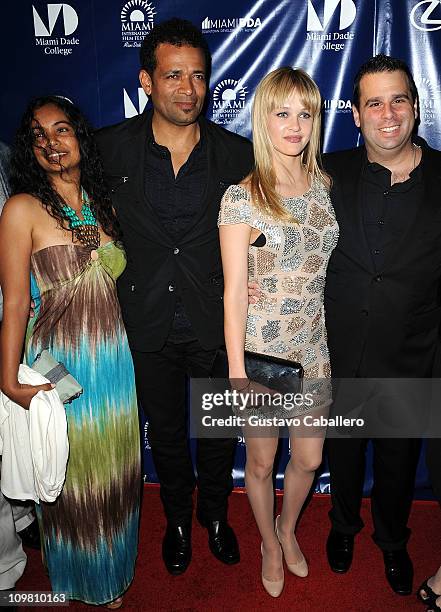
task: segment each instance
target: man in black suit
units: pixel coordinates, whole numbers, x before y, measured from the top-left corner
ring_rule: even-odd
[[[135,366],[138,397],[149,423],[149,440],[161,488],[161,496],[167,520],[167,528],[163,542],[163,559],[170,573],[179,574],[185,571],[191,559],[192,494],[195,486],[195,477],[187,439],[186,376],[208,377],[216,351],[223,343],[223,282],[217,224],[220,200],[228,185],[239,182],[252,167],[252,145],[246,139],[225,130],[201,116],[212,61],[207,44],[200,31],[187,21],[174,19],[159,25],[145,38],[141,50],[140,83],[153,104],[153,110],[98,132],[97,137],[122,231],[128,261],[126,270],[118,282],[118,292]],[[231,476],[235,447],[234,439],[199,439],[196,458],[198,493],[197,518],[208,530],[210,549],[219,560],[230,565],[239,561],[239,551],[235,534],[227,522],[227,500],[232,488]]]
[[[414,81],[407,64],[397,59],[379,54],[361,67],[354,81],[353,114],[355,123],[361,130],[366,146],[325,156],[325,165],[333,180],[332,199],[340,227],[340,238],[329,264],[325,297],[326,319],[333,378],[431,378],[438,343],[441,314],[440,290],[441,272],[441,153],[430,148],[422,140],[412,136],[418,113],[418,98]],[[383,552],[387,579],[395,593],[406,595],[412,591],[413,568],[406,547],[410,533],[407,523],[411,505],[420,441],[416,439],[386,439],[378,437],[372,440],[374,453],[371,505],[375,530],[372,538]],[[363,527],[360,512],[365,466],[366,439],[328,439],[332,502],[330,516],[332,527],[327,543],[328,560],[334,571],[343,573],[349,569],[352,559],[354,537]]]

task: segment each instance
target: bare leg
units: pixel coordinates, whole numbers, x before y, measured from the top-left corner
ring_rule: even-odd
[[[311,488],[316,470],[321,464],[324,437],[309,438],[296,436],[295,432],[290,432],[291,452],[291,457],[285,470],[284,483],[283,507],[281,515],[278,521],[278,532],[283,548],[287,564],[296,564],[302,561],[303,555],[294,536],[294,532],[300,512]]]
[[[441,593],[441,565],[440,567],[435,575],[433,579],[433,584],[435,592],[440,593]],[[436,599],[436,604],[440,609],[441,607],[441,596]]]
[[[269,437],[270,430],[266,430],[266,437],[252,437],[257,434],[244,427],[246,445],[247,459],[245,469],[245,482],[248,496],[259,531],[262,537],[263,549],[262,572],[267,580],[274,581],[281,580],[283,576],[282,557],[280,546],[274,531],[273,509],[274,497],[272,478],[274,459],[278,443],[278,430],[274,428],[274,437]]]

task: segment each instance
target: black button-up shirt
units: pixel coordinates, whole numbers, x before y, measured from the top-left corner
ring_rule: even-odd
[[[391,171],[377,163],[370,163],[366,157],[360,184],[359,196],[361,205],[365,233],[375,267],[379,271],[385,262],[389,250],[411,227],[414,222],[423,197],[423,188],[421,164],[412,170],[408,180],[391,185]]]
[[[150,202],[164,229],[170,236],[174,245],[174,254],[179,258],[180,246],[180,241],[186,232],[196,221],[200,213],[207,182],[208,172],[206,135],[200,123],[200,141],[194,148],[187,160],[179,170],[175,178],[170,151],[165,147],[156,143],[154,139],[151,122],[148,127],[146,146],[146,153],[144,174],[146,199]],[[181,299],[180,288],[174,284],[174,279],[167,279],[173,282],[173,289],[176,293],[176,302],[174,318],[168,341],[173,342],[183,342],[194,340],[195,336]]]

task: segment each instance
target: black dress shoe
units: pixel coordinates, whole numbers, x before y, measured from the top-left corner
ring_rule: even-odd
[[[162,544],[162,554],[165,565],[168,571],[173,575],[178,575],[185,572],[191,560],[192,551],[191,546],[191,524],[180,526],[167,526],[166,532]]]
[[[209,538],[209,547],[213,555],[220,561],[228,565],[232,565],[238,563],[240,560],[240,554],[237,539],[233,530],[226,520],[204,521],[198,521],[207,529]]]
[[[346,573],[349,569],[352,563],[354,542],[354,536],[341,533],[332,529],[329,534],[326,546],[328,562],[332,570],[337,573]]]
[[[394,551],[383,551],[386,577],[390,585],[394,592],[400,595],[409,595],[412,593],[413,571],[413,565],[406,549],[401,549]]]
[[[31,548],[37,550],[41,550],[40,536],[38,522],[35,518],[34,521],[24,529],[18,532],[18,534],[22,541],[23,547]]]

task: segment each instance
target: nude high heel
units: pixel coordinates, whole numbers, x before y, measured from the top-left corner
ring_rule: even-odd
[[[283,589],[284,585],[284,574],[282,579],[274,581],[275,580],[268,580],[266,577],[265,579],[262,568],[261,581],[262,579],[262,584],[267,593],[272,597],[275,598],[279,597]],[[261,544],[261,554],[263,560],[263,541]],[[282,567],[282,573],[283,571],[283,565]]]
[[[299,577],[303,578],[308,576],[308,566],[305,558],[302,552],[302,560],[294,564],[290,564],[286,563],[288,570],[292,573]],[[283,545],[280,539],[278,529],[278,522],[281,515],[277,515],[275,522],[275,532],[278,539],[281,545],[285,558],[285,563],[286,559],[285,553],[283,549]],[[292,534],[294,538],[294,540],[296,535]]]
[[[107,607],[105,608],[112,610],[120,609],[122,607],[123,603],[123,597],[121,596],[104,606]]]

